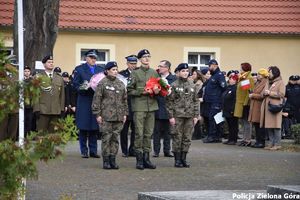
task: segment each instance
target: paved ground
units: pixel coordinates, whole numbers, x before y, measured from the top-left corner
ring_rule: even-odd
[[[266,190],[266,185],[300,185],[300,153],[290,152],[272,152],[260,149],[255,149],[247,147],[229,146],[221,144],[204,144],[200,141],[193,141],[191,151],[188,155],[192,167],[188,169],[180,169],[172,167],[174,163],[173,158],[160,157],[151,159],[159,167],[155,170],[147,170],[141,171],[135,169],[135,158],[122,158],[119,153],[117,158],[120,170],[102,170],[102,159],[82,159],[79,154],[77,143],[69,144],[65,151],[66,155],[63,161],[53,161],[47,164],[39,163],[39,177],[38,181],[27,181],[27,194],[26,199],[43,200],[52,200],[59,199],[63,196],[72,196],[72,199],[90,200],[95,199],[123,199],[137,200],[137,192],[168,191],[201,190]]]

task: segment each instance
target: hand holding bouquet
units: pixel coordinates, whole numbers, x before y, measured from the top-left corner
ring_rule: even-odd
[[[144,89],[146,92],[150,94],[150,96],[158,95],[163,96],[167,96],[169,93],[170,85],[169,85],[167,80],[162,78],[157,78],[151,77],[146,83],[146,85]]]

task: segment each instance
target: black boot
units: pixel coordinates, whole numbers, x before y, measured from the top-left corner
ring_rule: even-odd
[[[136,169],[144,170],[143,157],[143,153],[141,152],[136,152]]]
[[[181,161],[181,152],[173,152],[175,160],[175,162],[174,167],[181,168],[183,167],[183,165]]]
[[[144,168],[152,169],[156,169],[156,166],[155,165],[151,163],[149,155],[149,152],[144,152],[143,155]]]
[[[109,164],[110,162],[111,169],[119,169],[119,167],[116,163],[116,159],[115,155],[110,155],[109,160]]]
[[[110,161],[109,156],[103,156],[103,169],[111,169],[110,162],[109,164]]]
[[[190,165],[189,162],[188,164],[186,160],[187,152],[181,152],[181,160],[183,167],[188,168],[190,167]]]

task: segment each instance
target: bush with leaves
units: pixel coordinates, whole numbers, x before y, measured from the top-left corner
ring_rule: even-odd
[[[25,139],[23,149],[10,140],[6,140],[0,143],[0,199],[15,199],[18,194],[22,195],[25,191],[25,187],[22,184],[22,178],[31,179],[38,179],[38,172],[35,163],[40,160],[47,162],[50,159],[54,159],[62,155],[62,148],[66,145],[68,141],[76,140],[78,131],[74,123],[74,119],[70,114],[64,119],[60,119],[55,125],[55,133],[37,132],[31,132],[29,137]]]
[[[291,126],[291,131],[294,138],[295,145],[296,144],[300,144],[300,124],[295,124]]]

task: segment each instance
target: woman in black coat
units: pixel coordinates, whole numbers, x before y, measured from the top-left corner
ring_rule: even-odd
[[[223,92],[222,97],[222,102],[223,118],[224,116],[228,125],[229,133],[228,140],[222,144],[233,145],[235,145],[237,141],[238,135],[238,118],[234,116],[234,112],[236,97],[236,92],[238,76],[237,74],[233,72],[234,73],[229,73],[228,76],[229,80],[228,81],[228,85],[227,89]]]

